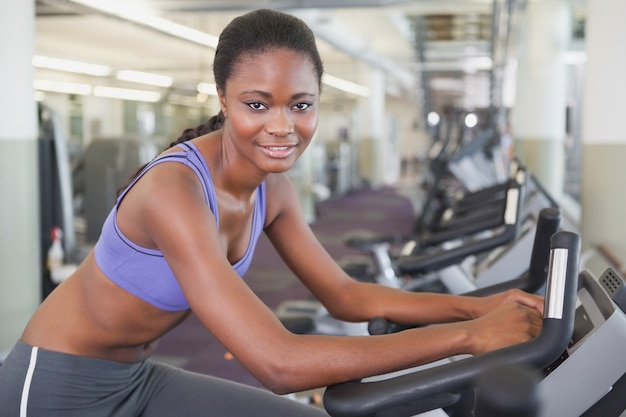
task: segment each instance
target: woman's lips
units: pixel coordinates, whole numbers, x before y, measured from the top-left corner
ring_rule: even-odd
[[[295,150],[297,146],[289,145],[284,146],[260,146],[260,148],[268,157],[279,159],[283,159],[289,157]]]

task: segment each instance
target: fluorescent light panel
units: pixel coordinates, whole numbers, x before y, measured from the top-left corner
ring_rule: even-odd
[[[119,16],[128,20],[148,26],[152,28],[170,35],[196,43],[207,47],[216,48],[218,43],[218,37],[197,30],[153,15],[146,15],[145,12],[137,11],[133,11],[131,12],[124,12]]]
[[[111,74],[111,68],[107,66],[76,61],[36,55],[33,58],[33,65],[36,67],[95,76],[105,77]],[[161,87],[168,87],[172,85],[173,79],[168,76],[157,74],[131,70],[120,70],[115,73],[116,79]]]
[[[87,63],[70,60],[55,58],[44,56],[34,55],[32,62],[35,67],[50,69],[96,76],[107,76],[111,73],[111,69],[107,66]]]
[[[119,99],[136,101],[155,102],[159,101],[161,97],[161,93],[154,91],[142,90],[128,89],[104,86],[95,86],[93,89],[93,95],[99,97],[112,98]]]
[[[371,90],[367,87],[357,84],[351,82],[328,74],[324,74],[322,80],[323,83],[330,86],[349,93],[360,96],[367,97],[371,94]]]
[[[162,75],[138,71],[130,70],[121,70],[116,72],[116,78],[120,80],[133,82],[156,86],[161,87],[168,87],[172,85],[173,81],[171,77]]]
[[[92,89],[91,85],[87,84],[58,81],[47,80],[39,79],[35,79],[33,84],[34,90],[62,93],[68,94],[87,95],[91,93]]]
[[[67,94],[87,95],[92,94],[98,97],[151,102],[158,102],[161,98],[161,93],[155,91],[128,89],[104,86],[97,86],[93,87],[87,84],[48,80],[36,79],[33,84],[33,88],[38,91],[62,93]]]
[[[217,84],[213,83],[202,82],[197,85],[197,92],[202,93],[210,95],[217,95],[217,90],[216,85]]]
[[[109,0],[104,1],[100,0],[74,0],[74,2],[93,8],[132,22],[147,26],[164,33],[208,47],[215,48],[218,42],[218,37],[206,33],[159,17],[151,14],[149,9],[129,6],[124,6],[122,2],[113,2]]]

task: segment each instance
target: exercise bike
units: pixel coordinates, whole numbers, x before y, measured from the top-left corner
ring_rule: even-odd
[[[618,417],[626,410],[626,355],[622,352],[626,341],[626,280],[603,262],[594,270],[586,268],[578,274],[579,239],[575,233],[559,231],[553,238],[543,327],[540,335],[531,341],[478,356],[442,361],[434,366],[417,368],[400,375],[391,375],[340,384],[328,387],[324,395],[324,406],[332,417],[381,416],[434,416],[583,417]]]

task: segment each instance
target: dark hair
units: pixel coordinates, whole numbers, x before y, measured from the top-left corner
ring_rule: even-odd
[[[318,84],[321,90],[321,81],[323,73],[323,64],[316,45],[314,33],[301,19],[285,13],[267,9],[258,9],[233,19],[222,31],[216,49],[213,66],[214,77],[217,88],[224,92],[227,81],[233,74],[240,58],[244,55],[253,55],[277,48],[283,48],[302,53],[308,56],[313,64],[318,77]],[[224,116],[221,111],[216,115],[212,117],[205,123],[193,128],[185,129],[179,138],[169,144],[169,148],[181,143],[222,128],[224,121]],[[130,178],[132,179],[141,172],[146,165],[142,165]],[[126,187],[122,186],[118,191],[118,195]]]
[[[314,33],[301,19],[285,13],[267,9],[259,9],[233,19],[224,29],[221,34],[216,49],[213,65],[213,72],[216,85],[218,89],[224,92],[228,80],[232,75],[239,60],[243,55],[253,55],[277,48],[283,48],[306,54],[310,59],[316,70],[320,87],[323,71],[323,64],[316,45]],[[177,140],[171,143],[169,147],[219,129],[223,126],[224,117],[221,111],[206,122],[194,128],[186,129]]]

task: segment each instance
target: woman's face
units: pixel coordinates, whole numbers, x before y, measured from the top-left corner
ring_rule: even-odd
[[[314,66],[306,54],[298,53],[288,49],[274,49],[264,52],[240,57],[234,71],[226,83],[225,92],[219,91],[220,104],[226,120],[223,131],[223,138],[227,146],[231,146],[243,157],[264,172],[284,172],[292,166],[309,144],[317,126],[320,88]]]

